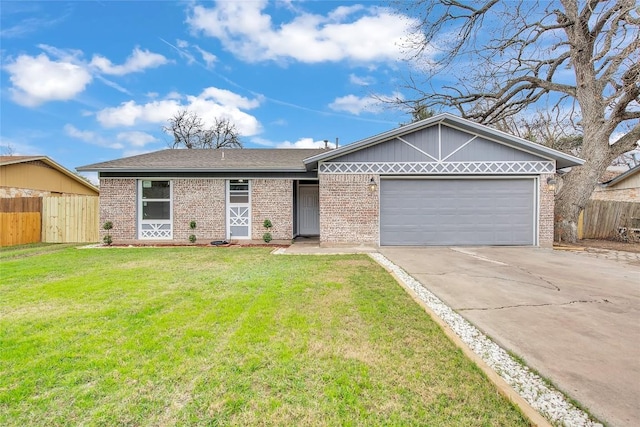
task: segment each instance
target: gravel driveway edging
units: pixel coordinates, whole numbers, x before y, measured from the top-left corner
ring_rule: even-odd
[[[436,296],[425,288],[422,284],[380,253],[370,253],[369,256],[390,272],[408,289],[436,316],[458,337],[460,341],[520,396],[531,407],[554,425],[570,427],[603,427],[601,423],[592,420],[588,414],[571,404],[561,392],[551,387],[538,375],[512,357],[502,348],[495,343],[469,322],[445,304]],[[532,422],[541,425],[540,420],[536,420],[534,415],[524,407],[519,405],[525,414],[530,417]],[[492,381],[496,382],[491,373],[485,371]],[[502,392],[512,399],[508,391],[501,388]],[[495,383],[499,388],[501,384]],[[511,399],[517,404],[517,400]]]

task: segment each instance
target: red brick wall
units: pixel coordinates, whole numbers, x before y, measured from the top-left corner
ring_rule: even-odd
[[[268,219],[272,222],[273,226],[269,231],[272,235],[272,239],[283,240],[290,240],[293,236],[293,180],[287,179],[254,179],[250,181],[251,183],[251,217],[252,239],[257,240],[262,240],[263,234],[267,231],[263,226],[264,219]]]
[[[100,235],[101,239],[107,232],[101,228],[106,221],[111,221],[114,227],[109,232],[114,242],[125,240],[132,240],[137,238],[137,232],[136,228],[137,204],[136,196],[137,192],[137,181],[134,179],[100,179],[100,195],[99,199],[100,213]]]
[[[554,174],[542,174],[539,179],[539,185],[540,195],[539,200],[540,204],[539,209],[539,246],[544,247],[552,247],[554,238],[554,217],[555,195],[555,191],[548,189],[547,178],[554,177]]]
[[[187,242],[189,235],[195,234],[198,243],[207,243],[213,240],[223,240],[226,235],[226,212],[225,208],[226,192],[226,184],[224,179],[173,179],[173,240]],[[191,221],[196,221],[196,230],[191,230],[189,225]]]
[[[320,210],[320,244],[346,244],[351,243],[371,245],[379,245],[379,187],[374,193],[369,190],[369,180],[373,177],[379,185],[379,176],[367,174],[319,174],[320,184],[319,188]]]

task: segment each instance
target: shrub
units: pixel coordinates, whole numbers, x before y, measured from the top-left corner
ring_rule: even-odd
[[[272,240],[272,236],[271,233],[267,232],[268,233],[264,233],[262,237],[265,242],[268,243]]]
[[[102,228],[107,231],[107,232],[108,233],[103,236],[103,241],[106,245],[110,246],[111,245],[113,241],[112,237],[108,232],[110,230],[113,228],[113,224],[111,221],[107,221],[103,224]]]

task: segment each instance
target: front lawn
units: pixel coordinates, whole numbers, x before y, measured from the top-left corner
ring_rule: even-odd
[[[427,315],[380,266],[366,256],[273,256],[263,248],[134,248],[84,249],[48,247],[34,250],[14,249],[0,252],[0,426],[51,425],[347,425],[512,426],[529,425],[525,418],[443,334]]]

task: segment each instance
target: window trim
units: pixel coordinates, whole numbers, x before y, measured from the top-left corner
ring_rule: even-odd
[[[139,240],[173,240],[173,220],[174,216],[173,209],[174,204],[173,189],[173,180],[155,178],[153,179],[139,179],[137,183],[137,208],[138,206],[137,219],[138,224],[137,229],[137,236]],[[143,199],[143,181],[169,182],[169,199]],[[143,219],[143,202],[165,202],[169,201],[169,219]],[[168,234],[166,236],[158,237],[153,236],[149,237],[143,236],[143,225],[160,226],[166,225],[167,223],[169,226]]]

